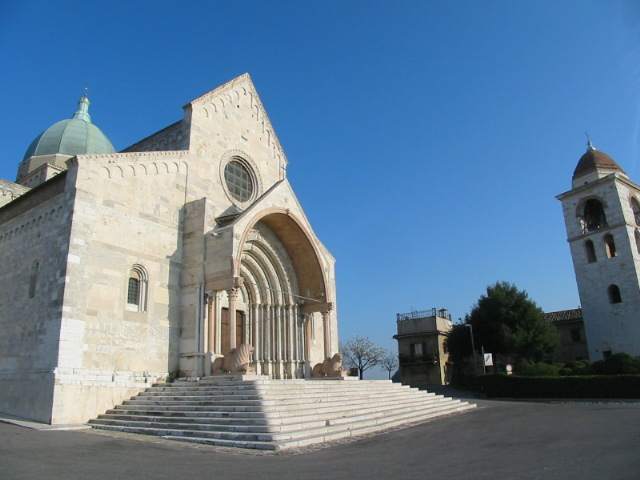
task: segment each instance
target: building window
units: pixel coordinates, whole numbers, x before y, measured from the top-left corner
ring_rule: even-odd
[[[634,217],[634,222],[635,220],[636,225],[640,226],[640,203],[635,197],[631,197],[630,203]]]
[[[146,270],[140,265],[134,265],[129,272],[127,288],[127,309],[133,311],[141,312],[146,311],[147,301],[148,276]]]
[[[252,176],[250,172],[246,166],[238,160],[232,160],[225,166],[224,173],[225,182],[231,196],[235,199],[241,202],[246,202],[253,196],[254,184]]]
[[[622,302],[620,290],[618,286],[614,284],[613,284],[608,287],[608,290],[609,302],[613,304]]]
[[[596,231],[606,226],[607,224],[606,218],[602,204],[599,200],[591,198],[585,202],[582,215],[580,217],[580,221],[582,233],[588,233]]]
[[[411,358],[418,358],[422,357],[423,353],[423,344],[421,343],[413,343],[411,344],[410,345],[410,352]]]
[[[614,239],[612,235],[608,234],[604,236],[605,249],[607,257],[610,258],[616,257],[616,249]]]
[[[594,243],[590,240],[586,240],[584,245],[585,247],[586,255],[588,264],[589,263],[593,263],[597,261],[597,260]]]
[[[640,232],[637,228],[634,233],[636,245],[637,252],[640,254]]]
[[[582,341],[581,332],[580,328],[576,327],[570,330],[571,339],[573,343],[579,343]]]
[[[30,274],[29,285],[29,293],[28,291],[29,298],[33,298],[36,292],[39,272],[39,262],[35,261],[32,265]]]

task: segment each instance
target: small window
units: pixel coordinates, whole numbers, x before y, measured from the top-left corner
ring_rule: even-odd
[[[597,261],[595,249],[593,241],[589,240],[586,240],[584,245],[585,247],[587,262],[589,263],[593,263]]]
[[[422,343],[412,343],[410,346],[410,353],[412,358],[417,358],[422,357],[423,351],[423,347]]]
[[[582,340],[581,332],[580,328],[575,327],[577,328],[572,328],[570,332],[572,342],[576,343],[580,343]]]
[[[140,302],[140,279],[132,276],[129,278],[128,289],[128,304],[134,305],[138,306]]]
[[[635,224],[639,226],[640,226],[640,203],[635,197],[631,197],[630,203],[634,217]]]
[[[609,300],[611,304],[620,303],[622,302],[620,290],[618,286],[614,284],[613,284],[608,287],[608,292]]]
[[[127,308],[128,310],[141,312],[146,311],[147,301],[148,277],[145,269],[140,265],[134,265],[129,273],[127,287]]]
[[[613,236],[610,234],[604,235],[605,250],[608,258],[612,258],[616,257],[616,248]]]
[[[35,261],[32,265],[29,282],[29,298],[33,298],[35,295],[37,287],[39,270],[39,262]]]

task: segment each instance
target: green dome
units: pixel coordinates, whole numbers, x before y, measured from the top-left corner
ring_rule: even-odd
[[[91,123],[91,118],[88,112],[90,100],[83,94],[78,103],[78,109],[72,118],[57,122],[43,132],[31,143],[24,156],[23,160],[39,155],[61,154],[68,155],[111,153],[115,151],[113,146],[109,140],[98,127]]]

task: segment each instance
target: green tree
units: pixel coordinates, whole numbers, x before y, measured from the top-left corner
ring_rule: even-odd
[[[555,349],[558,343],[558,333],[556,328],[544,319],[544,313],[528,295],[524,290],[520,290],[513,284],[506,282],[499,282],[486,288],[486,294],[482,295],[466,319],[473,327],[476,344],[477,348],[484,347],[485,351],[511,356],[536,362],[541,360]]]
[[[470,330],[466,324],[454,324],[446,339],[446,345],[451,361],[455,364],[461,364],[467,358],[472,357],[472,347],[470,334]]]

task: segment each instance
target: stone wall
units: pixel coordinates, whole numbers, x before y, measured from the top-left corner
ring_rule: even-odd
[[[57,364],[58,344],[64,285],[72,199],[69,193],[64,193],[64,175],[42,186],[36,191],[30,192],[29,197],[20,198],[0,209],[0,279],[0,402],[0,411],[22,417],[46,422],[50,421],[55,368]]]
[[[55,391],[53,423],[75,423],[86,420],[111,407],[145,386],[144,378],[150,383],[177,369],[177,340],[180,327],[179,307],[180,275],[182,260],[181,218],[186,188],[186,165],[178,152],[174,155],[144,154],[115,154],[101,160],[80,156],[67,173],[76,190],[68,260],[67,285],[65,293]],[[140,265],[148,274],[146,309],[133,312],[127,304],[127,290],[129,274],[134,265]],[[102,165],[109,162],[118,159],[113,176],[106,175]]]

